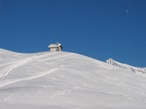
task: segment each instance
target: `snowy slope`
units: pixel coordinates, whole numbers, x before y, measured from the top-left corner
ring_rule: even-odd
[[[78,54],[66,52],[57,52],[55,53],[47,52],[28,54],[24,54],[12,52],[6,50],[0,49],[0,109],[146,109],[146,78],[142,76],[137,75],[131,71],[122,69],[106,63]]]

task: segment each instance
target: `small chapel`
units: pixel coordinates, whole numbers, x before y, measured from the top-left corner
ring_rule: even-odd
[[[57,42],[58,43],[51,44],[47,47],[50,49],[50,52],[61,52],[63,47],[62,48],[62,44]]]

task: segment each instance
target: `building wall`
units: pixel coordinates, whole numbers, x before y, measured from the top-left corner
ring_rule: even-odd
[[[59,47],[54,48],[56,47],[52,48],[50,48],[51,53],[52,52],[61,51],[61,48]]]

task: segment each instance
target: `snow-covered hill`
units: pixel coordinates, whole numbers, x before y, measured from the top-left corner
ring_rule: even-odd
[[[146,109],[146,79],[144,76],[140,76],[132,72],[132,70],[124,70],[115,66],[81,55],[73,53],[65,52],[58,52],[50,53],[52,52],[47,52],[28,54],[24,54],[12,52],[6,50],[0,49],[0,109]]]

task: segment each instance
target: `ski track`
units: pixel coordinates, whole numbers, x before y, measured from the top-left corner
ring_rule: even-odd
[[[10,63],[0,64],[0,68],[1,67],[11,64],[18,64],[16,63],[24,61],[28,60],[28,61],[33,59],[37,59],[47,56],[54,54],[55,53],[50,53],[52,54],[45,54],[37,56],[32,56],[25,59],[23,59],[20,61],[21,60],[16,61],[8,62]]]
[[[44,71],[45,72],[40,72],[39,74],[27,77],[19,79],[11,80],[4,81],[0,82],[0,87],[3,87],[7,85],[19,82],[24,81],[35,79],[46,75],[54,72],[58,70],[57,68],[53,68],[52,70]]]
[[[3,77],[8,75],[11,71],[17,67],[21,66],[22,65],[28,61],[30,60],[22,60],[20,61],[19,61],[15,63],[14,64],[9,66],[5,68],[0,71],[1,73],[0,72],[0,77]]]
[[[9,80],[1,81],[0,83],[0,87],[3,87],[7,85],[22,81],[34,79],[38,78],[53,72],[57,70],[60,70],[61,69],[61,65],[55,64],[54,63],[54,68],[52,70],[41,72],[38,74],[23,78],[13,80]],[[43,55],[30,57],[26,59],[21,60],[16,62],[10,62],[13,63],[13,64],[5,68],[0,71],[1,73],[0,72],[0,77],[2,77],[6,76],[14,69],[28,62],[29,62],[34,59],[38,59],[43,58],[49,55],[53,55],[51,54],[47,54]],[[74,55],[72,54],[68,55],[65,55],[61,56],[48,59],[49,58],[45,59],[44,59],[40,61],[50,60],[59,59],[67,57]]]
[[[7,63],[3,64],[0,64],[0,68],[1,67],[12,64],[18,62],[16,61]]]
[[[13,63],[13,64],[5,68],[0,71],[0,78],[6,76],[14,69],[24,64],[33,60],[37,60],[41,58],[45,58],[47,56],[48,57],[50,55],[55,54],[53,53],[49,54],[45,54],[38,56],[33,56],[19,61],[8,63],[7,64],[9,64]],[[71,55],[65,55],[57,57],[51,58],[49,59],[49,58],[41,60],[42,61],[48,60],[58,59],[66,57],[73,55],[74,54],[69,54]],[[3,64],[3,65],[7,65],[5,64]]]

